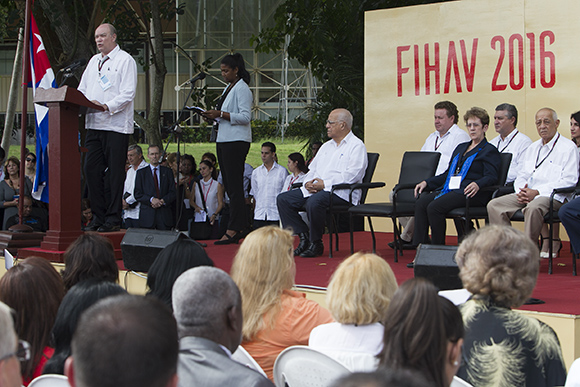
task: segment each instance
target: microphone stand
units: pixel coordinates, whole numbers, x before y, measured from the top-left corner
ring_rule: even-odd
[[[58,86],[59,88],[63,86],[69,78],[73,77],[74,76],[74,72],[70,70],[67,70],[62,73],[61,83]]]
[[[176,192],[175,225],[174,230],[179,231],[179,223],[181,215],[181,210],[183,203],[183,198],[180,197],[179,184],[179,179],[180,151],[179,153],[180,146],[180,142],[182,130],[178,123],[181,122],[183,116],[186,111],[187,103],[193,92],[195,87],[195,82],[191,83],[191,87],[178,116],[175,122],[170,126],[169,130],[173,135],[176,139],[177,145],[176,159],[177,171]],[[165,148],[165,154],[167,154],[167,150],[169,145],[172,141],[168,141]]]

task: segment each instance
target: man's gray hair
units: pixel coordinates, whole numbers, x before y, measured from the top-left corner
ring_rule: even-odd
[[[227,273],[216,267],[200,266],[188,270],[178,277],[173,287],[172,294],[172,303],[180,337],[191,336],[202,337],[216,342],[221,332],[225,328],[223,315],[233,306],[241,308],[241,297],[238,287]]]
[[[6,304],[0,302],[0,358],[10,353],[14,352],[16,345],[17,336],[14,327],[14,323],[12,315],[11,310]]]
[[[138,155],[141,156],[143,155],[143,152],[141,147],[137,144],[133,144],[128,147],[128,151],[130,151],[135,150]]]
[[[338,120],[341,121],[345,122],[346,125],[349,130],[352,129],[353,123],[353,117],[351,113],[346,109],[342,108],[338,108],[333,111],[338,115]]]

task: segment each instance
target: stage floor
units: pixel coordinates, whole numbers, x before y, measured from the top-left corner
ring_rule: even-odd
[[[568,242],[563,242],[564,244],[559,258],[554,259],[553,274],[548,276],[548,259],[542,259],[537,285],[531,297],[543,300],[545,304],[523,306],[519,309],[542,312],[580,315],[580,304],[578,300],[578,294],[580,290],[580,276],[572,276],[572,256]],[[326,288],[331,275],[342,260],[350,255],[349,233],[340,234],[339,251],[333,251],[334,258],[328,258],[328,238],[326,234],[324,240],[326,249],[324,256],[316,258],[306,258],[296,257],[296,284]],[[394,251],[386,245],[393,238],[392,233],[376,233],[377,241],[377,254],[382,257],[390,264],[399,284],[414,276],[413,270],[406,267],[407,263],[411,262],[415,255],[415,251],[409,250],[404,251],[404,255],[399,257],[398,262],[394,262]],[[229,272],[238,245],[215,246],[212,241],[207,241],[207,252],[217,267]],[[356,232],[354,241],[355,251],[372,251],[372,241],[370,232]],[[448,245],[456,245],[456,237],[448,237],[447,241]],[[296,237],[295,246],[299,243]]]

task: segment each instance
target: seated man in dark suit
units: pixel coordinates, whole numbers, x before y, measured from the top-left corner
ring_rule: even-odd
[[[151,145],[148,150],[148,156],[150,164],[149,168],[143,168],[137,171],[134,193],[135,198],[141,203],[139,222],[140,227],[153,229],[168,230],[174,227],[172,205],[176,198],[175,182],[172,170],[166,167],[159,165],[161,155],[159,146]]]
[[[47,228],[46,221],[40,217],[32,214],[32,198],[27,195],[23,195],[23,220],[22,224],[32,227],[33,231],[46,232]],[[7,228],[19,224],[19,215],[17,214],[8,219],[6,225]]]
[[[231,359],[231,354],[235,352],[241,342],[243,321],[240,292],[233,280],[223,271],[214,267],[200,266],[188,270],[177,279],[173,287],[172,298],[174,313],[178,326],[180,341],[178,372],[179,381],[178,386],[233,387],[241,386],[250,387],[255,386],[272,387],[272,383],[258,372],[247,367]]]

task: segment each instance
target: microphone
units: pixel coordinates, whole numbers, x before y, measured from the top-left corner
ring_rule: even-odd
[[[191,85],[195,83],[196,81],[205,79],[207,73],[201,72],[199,74],[189,80],[184,83],[184,85]]]
[[[87,62],[87,60],[83,58],[82,58],[65,67],[58,71],[61,72],[71,72],[75,70],[80,67],[84,66]]]

